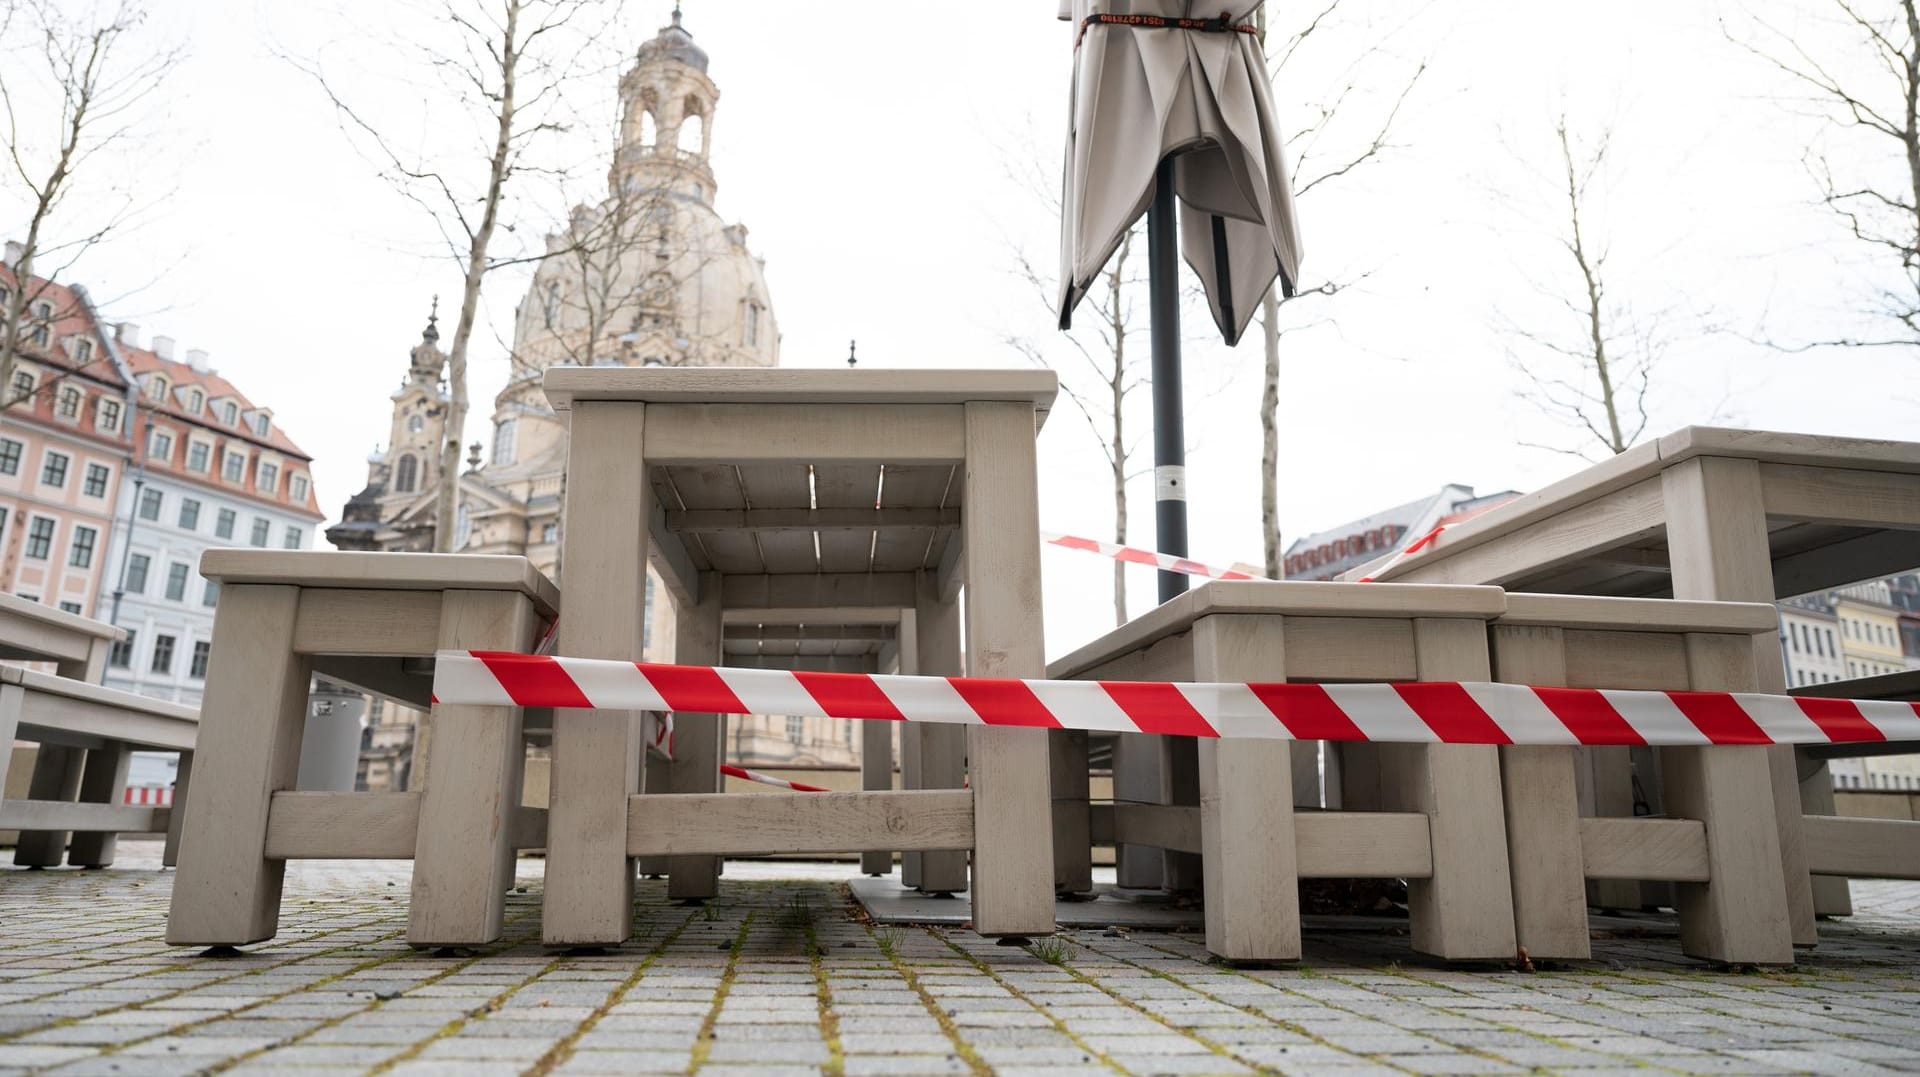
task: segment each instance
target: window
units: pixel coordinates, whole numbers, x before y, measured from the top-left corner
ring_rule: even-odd
[[[74,353],[75,358],[81,363],[86,363],[91,361],[93,354],[93,341],[82,338],[75,342]]]
[[[246,462],[246,455],[229,447],[223,454],[223,479],[230,483],[238,483],[243,481]]]
[[[188,460],[188,466],[191,471],[205,473],[210,469],[211,445],[204,442],[192,442],[189,447]]]
[[[129,557],[126,570],[125,591],[137,594],[144,593],[150,565],[150,557],[143,554],[133,554]]]
[[[188,565],[184,563],[174,562],[169,565],[167,584],[165,588],[165,597],[171,601],[183,601],[190,570]]]
[[[209,608],[214,608],[217,604],[220,588],[219,580],[207,580],[204,585],[202,602],[203,606]]]
[[[221,507],[218,511],[216,522],[216,534],[218,538],[232,540],[237,516],[234,510]]]
[[[137,633],[129,630],[126,635],[125,639],[113,642],[109,650],[108,664],[113,667],[123,669],[129,668],[132,654],[137,640]]]
[[[394,487],[397,492],[413,492],[415,488],[417,475],[417,463],[414,457],[410,455],[402,455],[396,466]]]
[[[303,502],[307,499],[309,483],[307,477],[303,475],[295,475],[289,481],[289,491],[291,500],[298,502]]]
[[[86,476],[83,487],[83,491],[86,496],[99,498],[105,496],[111,473],[109,468],[104,465],[91,463],[87,467]]]
[[[25,398],[33,393],[35,386],[34,376],[31,372],[23,370],[16,370],[13,379],[13,393],[16,398]]]
[[[97,529],[85,526],[75,526],[70,551],[69,566],[84,569],[91,567],[98,535]]]
[[[205,679],[207,672],[208,662],[210,654],[210,641],[201,640],[194,643],[190,665],[189,676],[195,679]]]
[[[102,397],[98,402],[96,412],[96,425],[99,430],[117,433],[120,427],[121,411],[121,405],[119,401]]]
[[[178,525],[182,530],[192,531],[196,530],[201,508],[201,502],[191,498],[183,498],[180,506],[178,518]]]
[[[0,438],[0,474],[13,475],[18,473],[21,458],[23,450],[23,443],[12,439]]]
[[[64,454],[48,451],[43,460],[43,468],[40,480],[43,485],[59,488],[63,488],[66,480],[70,458]]]
[[[82,607],[78,602],[62,601],[58,604],[61,611],[77,615],[82,615]]]
[[[803,743],[804,729],[804,718],[789,715],[786,719],[786,730],[788,741],[797,746]]]
[[[156,375],[150,378],[146,386],[146,395],[152,400],[158,402],[164,401],[169,387],[168,380],[162,376]]]
[[[468,506],[462,504],[457,506],[453,547],[455,551],[466,548],[472,536],[471,518]]]
[[[550,282],[547,289],[545,301],[543,305],[543,320],[545,328],[554,328],[556,324],[560,294],[560,286],[558,282]]]
[[[141,493],[138,508],[139,517],[144,520],[155,521],[159,520],[164,498],[163,492],[158,489],[146,489]]]
[[[33,307],[36,324],[32,334],[32,339],[35,344],[44,348],[48,343],[50,338],[49,329],[53,314],[52,306],[48,303],[42,302]]]
[[[497,424],[493,452],[493,464],[498,465],[510,464],[514,461],[516,424],[514,420],[506,419]]]
[[[224,422],[230,425],[237,423],[238,413],[238,408],[236,403],[232,401],[228,401],[223,404],[221,417]]]
[[[49,518],[36,516],[31,520],[25,554],[27,558],[37,560],[48,560],[56,527],[56,520]]]
[[[261,462],[256,471],[256,485],[259,490],[270,492],[276,491],[278,486],[279,468],[276,464]]]
[[[295,550],[302,548],[304,538],[302,528],[288,526],[285,530],[283,537],[283,548]]]
[[[757,304],[748,303],[745,331],[747,346],[757,346],[759,324],[760,308]]]
[[[67,420],[78,420],[84,396],[78,387],[68,387],[62,390],[58,398],[57,414],[60,419]]]
[[[255,420],[254,427],[256,435],[262,438],[268,437],[270,428],[270,416],[263,414],[259,414]]]
[[[174,442],[172,434],[164,431],[157,431],[153,434],[149,449],[150,458],[165,461],[171,461]]]
[[[542,527],[541,538],[541,542],[550,544],[557,541],[557,524],[553,523],[547,523]]]
[[[410,433],[420,433],[424,428],[424,420],[422,416],[416,414],[409,418],[407,424],[407,431]]]
[[[203,392],[196,388],[189,393],[188,402],[188,410],[194,414],[199,414],[204,408],[205,397]]]
[[[151,672],[159,674],[170,674],[174,653],[176,638],[170,635],[161,634],[156,636],[152,660],[150,666]]]
[[[258,547],[267,547],[270,531],[270,522],[266,519],[257,517],[253,520],[250,541],[251,545]]]

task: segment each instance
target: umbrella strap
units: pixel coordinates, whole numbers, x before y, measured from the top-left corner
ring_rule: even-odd
[[[1073,46],[1077,49],[1087,30],[1095,26],[1119,26],[1148,29],[1167,29],[1214,33],[1234,33],[1257,34],[1257,28],[1251,24],[1234,24],[1226,13],[1210,18],[1181,18],[1139,14],[1110,14],[1097,13],[1086,16],[1082,21]]]

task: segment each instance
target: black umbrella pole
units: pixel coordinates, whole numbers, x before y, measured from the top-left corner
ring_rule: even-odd
[[[1178,291],[1178,234],[1171,159],[1163,159],[1156,170],[1154,197],[1148,212],[1151,377],[1154,432],[1156,548],[1162,552],[1186,558],[1188,550]],[[1158,575],[1158,599],[1163,603],[1188,590],[1187,575],[1161,570]]]

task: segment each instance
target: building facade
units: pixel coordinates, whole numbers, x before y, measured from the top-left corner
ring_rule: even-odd
[[[1825,595],[1810,595],[1783,600],[1779,604],[1782,655],[1788,687],[1822,684],[1847,679],[1846,664],[1843,655],[1839,624],[1832,604]]]
[[[36,278],[28,282],[29,303],[17,335],[17,356],[4,412],[0,412],[0,584],[15,595],[78,614],[90,615],[103,589],[116,504],[131,450],[131,379],[108,346],[105,329],[84,290]],[[0,300],[19,283],[0,266]]]
[[[1367,517],[1294,540],[1283,558],[1284,577],[1295,580],[1334,580],[1352,570],[1391,553],[1439,527],[1450,525],[1504,504],[1519,496],[1516,490],[1477,496],[1471,486],[1450,483],[1435,494],[1372,514]]]
[[[323,518],[311,480],[311,458],[274,423],[271,410],[254,402],[209,365],[207,353],[193,349],[178,361],[171,338],[155,337],[150,348],[141,346],[134,327],[123,325],[111,345],[134,380],[137,414],[133,466],[119,492],[106,578],[93,615],[127,630],[127,639],[114,647],[108,663],[107,685],[192,706],[199,705],[210,653],[217,584],[199,576],[199,560],[206,549],[225,546],[310,549]]]
[[[508,383],[494,400],[490,445],[475,444],[459,481],[453,547],[462,552],[523,555],[564,585],[560,549],[568,425],[545,402],[541,376],[554,365],[771,367],[778,364],[780,339],[762,259],[748,247],[746,227],[723,219],[713,205],[719,186],[710,161],[719,88],[709,74],[709,59],[674,12],[672,22],[641,47],[619,83],[621,122],[604,201],[575,207],[565,227],[547,239],[547,252],[516,312]],[[431,316],[395,393],[388,442],[369,458],[367,486],[350,500],[328,538],[341,549],[432,550],[447,402],[436,317]],[[853,765],[858,749],[832,719],[755,718],[737,719],[729,742],[746,762]],[[381,702],[372,706],[363,744],[361,778],[365,788],[394,788],[411,767],[414,714]],[[671,659],[674,617],[664,586],[648,573],[646,658]]]

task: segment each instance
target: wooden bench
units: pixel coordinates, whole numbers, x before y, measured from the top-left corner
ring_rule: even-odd
[[[1688,426],[1446,530],[1434,544],[1390,567],[1368,565],[1352,573],[1396,582],[1498,584],[1511,591],[1765,602],[1908,570],[1920,563],[1920,443]],[[1831,776],[1816,764],[1803,781],[1793,748],[1770,750],[1776,817],[1796,945],[1816,943],[1815,914],[1843,914],[1850,909],[1844,879],[1810,874],[1801,820],[1803,795],[1808,805],[1831,804]],[[1753,637],[1759,688],[1785,691],[1778,630]]]
[[[541,845],[544,813],[519,807],[525,753],[520,708],[436,707],[421,735],[413,790],[393,793],[294,792],[310,680],[316,671],[348,684],[376,686],[405,699],[431,678],[431,656],[440,649],[527,651],[537,641],[541,621],[558,615],[558,590],[523,557],[218,549],[202,555],[202,574],[221,583],[202,716],[203,736],[191,795],[186,806],[166,941],[178,945],[239,945],[275,935],[286,860],[321,858],[413,859],[408,938],[416,946],[477,945],[498,939],[517,847]]]
[[[1808,813],[1802,819],[1810,870],[1816,874],[1853,878],[1920,880],[1920,821],[1871,819]],[[1920,669],[1796,688],[1790,694],[1806,697],[1896,701],[1920,704]],[[1816,760],[1874,755],[1920,753],[1920,744],[1912,741],[1885,741],[1804,748],[1803,755]]]
[[[1317,773],[1316,743],[1257,739],[1227,741],[1121,734],[1167,753],[1166,778],[1156,798],[1127,800],[1118,773],[1111,812],[1090,811],[1084,737],[1055,734],[1072,761],[1055,760],[1055,834],[1062,878],[1086,878],[1090,844],[1104,840],[1198,855],[1204,884],[1207,949],[1220,958],[1239,961],[1293,960],[1301,955],[1297,879],[1324,877],[1404,878],[1409,881],[1413,948],[1447,959],[1512,959],[1515,941],[1497,749],[1483,745],[1346,744],[1336,757],[1342,786],[1327,801],[1369,810],[1295,810],[1321,801],[1317,792],[1296,798],[1295,782]],[[1178,597],[1049,666],[1053,678],[1191,682],[1355,682],[1488,680],[1488,621],[1506,611],[1499,588],[1214,581]]]
[[[1624,788],[1629,779],[1606,768],[1626,765],[1625,751],[1527,744],[1500,748],[1517,940],[1534,958],[1589,958],[1588,880],[1670,881],[1680,921],[1682,951],[1692,957],[1733,964],[1791,964],[1793,945],[1766,747],[1731,745],[1655,748],[1656,772],[1639,775],[1645,783],[1658,782],[1667,815],[1651,819],[1594,802]],[[1506,612],[1490,625],[1494,678],[1534,686],[1664,691],[1754,691],[1757,679],[1752,641],[1778,625],[1771,605],[1509,593]],[[1578,758],[1603,755],[1600,767],[1576,767]]]
[[[0,666],[0,745],[11,745],[16,738],[40,743],[28,798],[0,801],[0,828],[21,831],[13,862],[27,867],[53,867],[64,859],[76,867],[107,867],[114,861],[118,833],[167,833],[164,863],[173,864],[178,836],[175,808],[122,805],[133,750],[177,751],[181,754],[175,806],[184,798],[193,758],[199,717],[190,708],[60,676]],[[0,787],[4,786],[9,756],[0,754]]]

